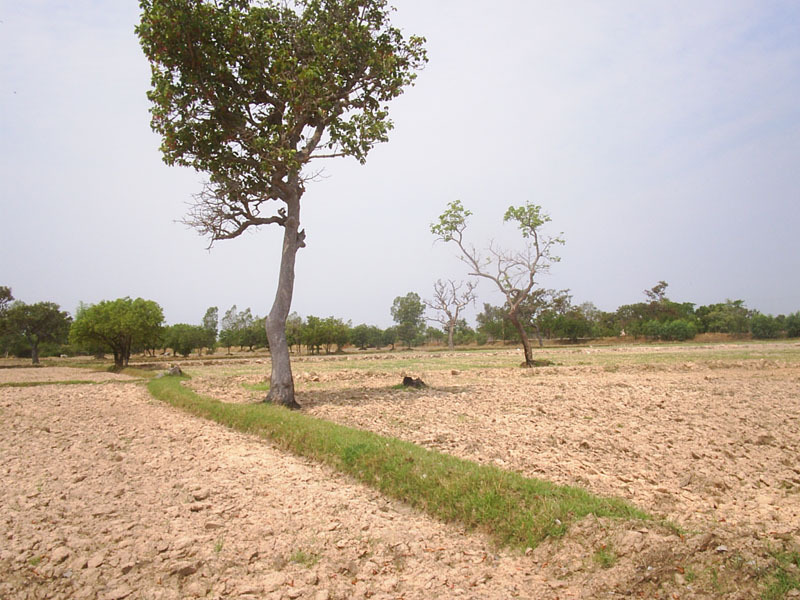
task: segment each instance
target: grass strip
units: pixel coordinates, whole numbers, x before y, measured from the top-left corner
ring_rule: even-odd
[[[445,522],[459,523],[469,530],[478,530],[488,533],[500,544],[518,548],[535,547],[547,537],[559,537],[565,533],[569,524],[590,514],[627,519],[650,519],[649,515],[621,500],[598,497],[578,488],[557,485],[426,449],[407,442],[344,426],[270,404],[230,404],[200,395],[181,385],[182,377],[166,377],[151,380],[147,386],[154,397],[198,416],[215,421],[236,430],[261,436],[294,453],[317,460],[345,473],[391,497],[400,500]]]

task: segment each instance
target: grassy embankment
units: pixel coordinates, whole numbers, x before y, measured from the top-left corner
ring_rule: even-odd
[[[498,543],[520,548],[533,547],[549,536],[562,536],[570,523],[590,514],[628,519],[650,519],[648,515],[621,500],[597,497],[579,488],[561,486],[457,458],[395,439],[348,427],[268,404],[228,404],[200,395],[181,385],[181,377],[163,377],[149,381],[149,390],[155,397],[203,418],[209,419],[243,432],[259,435],[296,454],[317,460],[349,475],[389,496],[400,500],[446,522],[456,522],[471,530],[475,529],[489,533]]]

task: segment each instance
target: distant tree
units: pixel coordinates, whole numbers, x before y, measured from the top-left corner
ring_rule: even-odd
[[[5,327],[8,333],[21,339],[31,350],[32,364],[39,364],[39,354],[40,344],[45,342],[60,343],[66,342],[69,333],[71,318],[67,312],[61,311],[57,304],[50,302],[41,302],[29,305],[17,300],[4,310]]]
[[[213,241],[236,238],[250,227],[275,224],[285,228],[276,297],[266,322],[272,356],[271,386],[266,400],[296,409],[285,326],[293,294],[296,254],[305,244],[305,232],[300,229],[300,202],[307,182],[315,177],[303,170],[313,160],[351,155],[363,164],[373,145],[387,140],[391,127],[386,102],[400,95],[426,61],[422,37],[404,38],[400,30],[391,26],[386,0],[298,0],[294,3],[275,0],[140,0],[142,15],[136,31],[152,68],[151,127],[163,137],[161,149],[166,163],[192,167],[209,175],[209,181],[186,221]],[[270,207],[276,202],[282,204],[276,211]]]
[[[237,306],[233,305],[224,315],[221,322],[221,327],[219,335],[219,341],[221,345],[227,349],[229,355],[231,347],[240,343],[241,337],[239,330],[239,314],[237,310]]]
[[[241,332],[241,345],[252,351],[257,348],[268,347],[268,341],[265,326],[265,319],[250,315],[250,311],[248,308],[245,312],[240,314],[245,316],[240,324]]]
[[[393,326],[388,328],[383,331],[381,344],[384,346],[391,346],[391,350],[394,350],[398,337],[397,326]]]
[[[186,324],[176,324],[167,328],[165,344],[172,349],[175,354],[179,354],[185,357],[189,356],[193,350],[201,351],[208,341],[208,330],[202,326]]]
[[[219,314],[218,307],[214,306],[207,309],[202,321],[202,327],[205,333],[205,337],[203,345],[208,349],[209,354],[213,353],[216,346],[218,332]]]
[[[666,301],[665,291],[668,286],[668,283],[662,280],[657,283],[654,287],[643,292],[648,299],[652,302],[658,303]]]
[[[487,336],[488,341],[508,341],[517,339],[517,335],[516,330],[508,317],[507,311],[502,307],[495,307],[488,303],[484,303],[482,312],[478,313],[476,317],[478,327],[478,331]]]
[[[290,349],[294,346],[297,346],[299,353],[303,342],[302,333],[304,325],[302,317],[295,312],[292,312],[287,319],[286,328],[287,343]]]
[[[424,316],[425,307],[419,295],[414,292],[410,292],[404,296],[399,296],[394,299],[391,309],[391,314],[394,320],[397,324],[396,329],[397,338],[404,343],[409,348],[413,345],[415,340],[424,330]]]
[[[366,324],[360,324],[352,328],[351,335],[351,341],[359,350],[366,350],[370,344],[370,327]]]
[[[471,327],[470,327],[465,319],[459,319],[455,325],[454,330],[454,343],[460,345],[466,345],[475,341],[475,330]]]
[[[326,321],[326,325],[330,332],[330,338],[332,343],[336,345],[336,351],[341,352],[350,342],[352,326],[351,322],[346,322],[339,318],[329,317]]]
[[[776,319],[772,316],[758,313],[754,315],[750,321],[750,328],[753,339],[773,339],[779,337],[780,331],[780,326]]]
[[[0,316],[2,316],[9,305],[14,299],[12,292],[10,287],[4,286],[0,286]]]
[[[475,302],[476,296],[474,291],[477,284],[471,281],[457,283],[452,280],[444,281],[440,279],[434,283],[434,294],[432,300],[423,300],[426,306],[437,313],[433,320],[442,325],[448,336],[448,348],[452,350],[454,346],[454,333],[462,310]]]
[[[114,353],[115,369],[121,369],[128,365],[132,348],[136,346],[156,347],[160,338],[164,318],[162,309],[156,302],[140,298],[132,299],[126,297],[111,301],[103,301],[94,305],[83,305],[76,315],[71,327],[69,337],[71,343],[78,345],[86,344],[100,346]]]
[[[6,286],[0,286],[0,352],[2,352],[5,357],[7,357],[13,341],[11,333],[8,331],[7,322],[5,318],[6,311],[9,305],[14,299],[10,288]]]
[[[592,329],[592,325],[580,309],[576,307],[563,314],[557,315],[554,321],[554,329],[557,336],[561,338],[565,338],[574,343],[580,338],[591,336]]]
[[[786,331],[787,337],[791,338],[795,338],[800,337],[800,311],[787,315],[785,322]]]
[[[520,321],[526,330],[530,329],[536,335],[540,347],[543,347],[543,335],[549,339],[560,335],[557,331],[557,320],[573,310],[572,297],[568,290],[559,290],[536,288],[531,290],[525,299],[519,304],[518,312]]]
[[[542,227],[551,220],[542,210],[540,206],[529,203],[519,207],[510,206],[503,217],[505,222],[511,221],[517,224],[526,246],[519,252],[503,251],[490,243],[487,256],[483,256],[472,246],[467,246],[463,237],[468,218],[472,213],[464,208],[459,200],[448,203],[447,209],[431,227],[431,232],[444,242],[454,242],[460,250],[460,258],[472,269],[470,275],[487,279],[493,282],[505,297],[507,314],[517,331],[523,347],[526,366],[534,366],[534,361],[530,343],[523,323],[519,316],[519,307],[535,287],[537,275],[549,269],[550,265],[560,259],[552,253],[554,245],[564,244],[562,238],[542,236]]]
[[[696,311],[699,327],[704,332],[738,334],[743,334],[749,332],[750,320],[753,315],[753,311],[747,309],[743,300],[728,300],[722,303],[698,307]]]

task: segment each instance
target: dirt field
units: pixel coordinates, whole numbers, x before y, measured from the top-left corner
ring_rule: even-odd
[[[495,547],[481,534],[438,523],[322,467],[275,450],[269,444],[191,417],[155,401],[133,378],[68,368],[0,369],[0,382],[91,380],[96,384],[0,387],[0,591],[0,598],[379,598],[708,598],[757,598],[769,586],[773,551],[797,546],[800,529],[800,345],[784,344],[545,350],[556,365],[529,371],[513,367],[520,359],[515,351],[300,358],[295,363],[298,399],[307,413],[556,482],[584,487],[595,493],[622,497],[680,528],[651,523],[584,520],[564,536],[525,554]],[[220,357],[183,364],[194,389],[227,401],[256,402],[269,365],[264,359],[230,360]],[[397,388],[403,373],[421,377],[430,387],[412,391]]]

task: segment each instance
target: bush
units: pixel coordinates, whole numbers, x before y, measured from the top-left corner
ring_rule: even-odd
[[[774,339],[778,337],[780,332],[780,325],[776,319],[770,315],[756,314],[751,320],[750,326],[752,335],[754,339]]]
[[[697,335],[697,327],[692,323],[683,319],[678,319],[663,324],[662,331],[662,339],[668,340],[681,341],[692,339]]]

